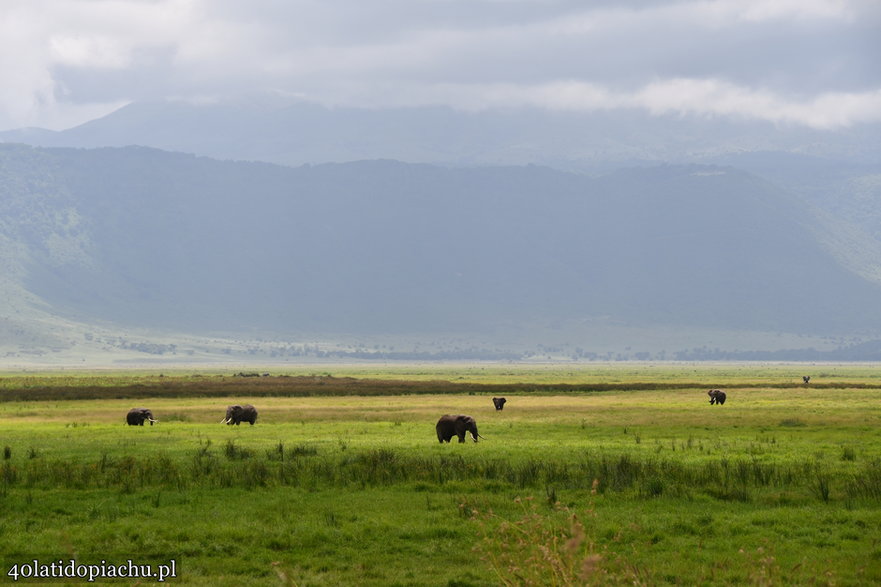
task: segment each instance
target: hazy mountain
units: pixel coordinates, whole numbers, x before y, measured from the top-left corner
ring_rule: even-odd
[[[640,111],[552,112],[535,108],[466,112],[445,108],[329,108],[301,101],[256,94],[247,99],[198,104],[172,101],[133,103],[97,120],[60,132],[30,128],[0,132],[0,141],[51,147],[89,148],[137,145],[227,160],[260,161],[291,165],[382,159],[456,166],[536,164],[598,176],[621,168],[694,163],[737,167],[769,180],[826,214],[831,222],[845,221],[833,234],[848,233],[849,266],[865,264],[863,250],[881,246],[881,216],[874,205],[881,193],[881,125],[866,125],[858,129],[820,130],[755,121],[689,116],[655,116]]]
[[[364,108],[329,108],[306,102],[285,100],[260,95],[248,100],[198,104],[179,102],[142,102],[130,104],[104,117],[61,132],[28,129],[0,132],[0,141],[17,142],[41,146],[94,147],[139,145],[224,159],[263,161],[291,165],[387,158],[401,161],[454,165],[518,165],[531,163],[572,170],[601,171],[624,164],[693,161],[700,158],[755,152],[781,152],[815,156],[834,161],[845,160],[875,163],[881,160],[881,125],[870,125],[860,130],[825,131],[754,121],[694,117],[654,116],[640,111],[555,112],[532,108],[470,112],[438,107],[368,109]]]
[[[875,205],[881,193],[881,125],[867,125],[859,129],[819,130],[754,121],[688,116],[655,116],[636,111],[554,112],[533,108],[471,112],[458,111],[448,108],[328,108],[302,101],[254,95],[249,99],[198,104],[170,101],[133,103],[104,117],[61,132],[30,128],[0,132],[0,141],[37,145],[89,148],[137,145],[227,160],[260,161],[291,165],[382,159],[456,166],[537,164],[597,176],[622,168],[693,163],[736,167],[771,181],[824,213],[830,222],[845,222],[823,238],[847,233],[848,246],[839,242],[832,247],[845,251],[849,266],[873,265],[861,251],[881,246],[881,215]],[[881,269],[871,269],[863,275],[881,275]]]
[[[727,166],[667,166],[623,170],[596,178],[534,166],[455,169],[387,161],[369,161],[293,168],[262,163],[226,162],[145,148],[43,149],[11,145],[0,147],[0,195],[7,289],[16,293],[17,304],[73,320],[185,331],[302,332],[403,335],[460,332],[485,335],[514,326],[527,336],[530,330],[594,320],[667,329],[690,327],[840,335],[881,331],[881,288],[842,265],[817,238],[819,222],[804,205],[764,180]]]

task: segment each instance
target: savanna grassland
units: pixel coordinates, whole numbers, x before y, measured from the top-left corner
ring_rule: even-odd
[[[34,560],[176,562],[177,582],[218,585],[331,585],[800,584],[871,585],[881,580],[881,365],[685,365],[627,364],[623,365],[478,365],[328,366],[290,369],[264,377],[238,377],[231,371],[16,373],[0,374],[0,546],[5,566]],[[443,413],[466,413],[476,417],[483,441],[439,445],[433,425]],[[229,403],[253,403],[260,411],[256,426],[220,425]],[[153,427],[125,427],[124,414],[133,406],[149,406],[160,422]],[[725,406],[709,406],[706,389],[723,387],[729,395]],[[493,410],[492,395],[508,397],[504,411]]]

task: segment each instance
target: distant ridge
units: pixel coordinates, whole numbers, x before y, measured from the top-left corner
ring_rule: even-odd
[[[232,160],[265,161],[293,166],[381,158],[456,166],[540,164],[562,169],[602,172],[612,166],[705,160],[752,152],[781,152],[876,164],[881,158],[881,124],[867,125],[865,129],[834,132],[775,125],[771,123],[698,117],[660,116],[636,112],[553,112],[530,107],[488,112],[466,112],[444,107],[385,108],[330,108],[307,102],[256,95],[236,100],[201,104],[171,101],[131,103],[103,117],[60,132],[29,129],[0,132],[0,141],[25,143],[37,146],[94,148],[136,145]]]

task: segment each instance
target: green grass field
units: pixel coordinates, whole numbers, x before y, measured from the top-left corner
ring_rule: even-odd
[[[871,585],[881,583],[881,366],[713,365],[630,365],[575,366],[417,365],[384,368],[354,366],[289,369],[272,377],[241,378],[218,372],[137,372],[6,374],[0,378],[0,545],[6,572],[14,564],[37,560],[176,562],[177,582],[218,585],[360,585],[771,584]],[[474,415],[484,441],[439,445],[433,425],[444,412]],[[226,404],[248,402],[261,410],[256,426],[221,426]],[[161,423],[151,427],[125,427],[124,414],[135,405],[150,407]],[[705,389],[721,385],[729,393],[725,406],[709,406]],[[509,401],[504,411],[496,413],[489,398],[501,390]],[[802,373],[814,376],[809,386],[800,385]]]

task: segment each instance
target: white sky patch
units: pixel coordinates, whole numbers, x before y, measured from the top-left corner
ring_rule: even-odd
[[[626,99],[635,105],[646,109],[655,114],[662,114],[735,116],[748,119],[757,119],[777,123],[798,124],[818,129],[828,130],[850,126],[861,123],[881,122],[881,90],[859,93],[825,93],[807,100],[788,99],[765,90],[755,90],[716,80],[675,79],[650,84]]]
[[[49,40],[51,59],[53,63],[67,66],[117,69],[125,67],[130,64],[130,57],[128,49],[123,47],[117,40],[107,37],[91,37],[57,36]]]
[[[747,21],[759,21],[794,18],[807,19],[841,19],[850,20],[854,18],[854,13],[850,3],[846,0],[729,0],[725,3],[737,18]]]
[[[646,25],[680,27],[684,25],[715,28],[738,26],[742,23],[759,23],[771,21],[817,21],[821,22],[852,21],[856,17],[855,5],[860,3],[846,0],[695,0],[683,2],[660,3],[643,8],[621,5],[592,10],[588,5],[579,13],[553,19],[541,25],[556,34],[584,34],[624,27],[629,28],[640,28]]]
[[[47,58],[46,52],[40,50],[38,40],[42,35],[42,29],[26,15],[18,11],[11,11],[0,18],[0,101],[0,125],[14,121],[23,126],[38,123],[40,111],[54,103],[55,83],[49,70],[45,65]],[[36,49],[23,51],[23,46]]]

